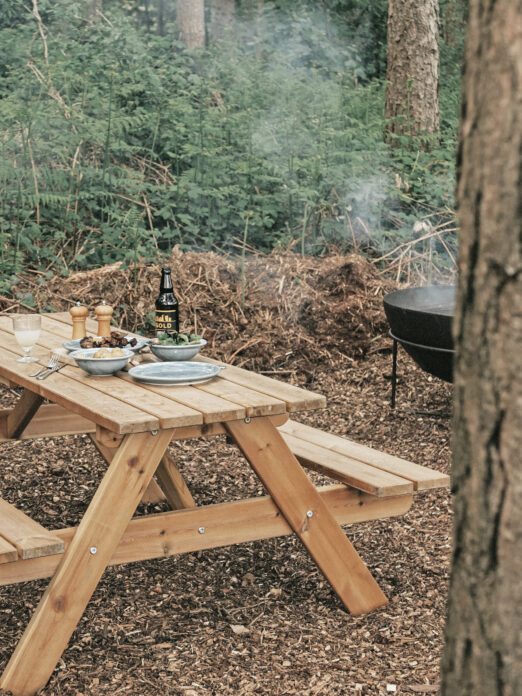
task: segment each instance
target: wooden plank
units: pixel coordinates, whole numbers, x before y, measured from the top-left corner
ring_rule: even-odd
[[[173,510],[195,507],[196,504],[191,494],[181,473],[177,467],[171,454],[167,449],[157,469],[156,474],[161,488],[170,505]]]
[[[322,408],[326,407],[326,400],[324,396],[300,388],[235,366],[227,365],[220,361],[204,356],[199,355],[193,359],[219,365],[225,365],[226,369],[221,374],[222,378],[234,383],[242,385],[250,389],[270,396],[276,399],[284,401],[289,412]]]
[[[7,542],[16,548],[19,556],[22,560],[48,555],[57,554],[63,552],[64,546],[62,541],[8,502],[0,497],[0,534]]]
[[[285,404],[268,396],[223,381],[219,384],[217,379],[197,389],[193,387],[153,387],[136,383],[130,376],[124,373],[95,380],[74,365],[61,370],[63,374],[113,397],[132,405],[139,403],[140,409],[156,417],[163,428],[168,428],[199,424],[203,422],[216,422],[249,416],[266,415],[286,412]],[[50,350],[57,348],[56,337],[42,330],[38,344]],[[58,326],[67,326],[63,323]]]
[[[192,426],[177,428],[174,431],[173,440],[177,440],[204,437],[208,437],[220,434],[227,434],[227,431],[223,423],[210,423],[199,426]],[[288,413],[269,416],[268,417],[275,426],[278,427],[286,422],[288,418]]]
[[[79,367],[65,367],[61,372],[66,376],[101,393],[112,397],[120,403],[131,406],[139,406],[140,410],[154,417],[163,429],[191,425],[197,425],[203,423],[203,418],[200,412],[181,403],[165,397],[161,392],[153,392],[131,380],[123,379],[119,376],[108,376],[101,378],[96,378],[85,374]]]
[[[18,552],[16,548],[2,537],[0,535],[0,564],[16,561],[18,558]]]
[[[149,484],[142,497],[141,501],[142,503],[153,504],[164,501],[167,498],[154,478],[152,478]]]
[[[72,319],[70,314],[67,310],[66,312],[55,312],[42,314],[42,327],[51,332],[62,337],[64,341],[72,339]],[[93,317],[95,312],[91,312],[91,316],[88,316],[86,322],[86,328],[89,335],[97,335],[97,321]]]
[[[281,400],[248,388],[236,383],[228,381],[220,376],[203,385],[196,387],[200,390],[227,399],[227,400],[243,406],[248,417],[271,415],[286,413],[286,403]]]
[[[64,313],[42,314],[42,329],[51,334],[53,334],[60,339],[60,344],[66,341],[72,340],[72,321],[70,314],[68,313]],[[67,314],[71,322],[67,323],[59,319],[57,316]]]
[[[160,395],[178,404],[182,404],[192,409],[201,413],[203,422],[208,423],[221,422],[229,420],[241,419],[246,417],[246,409],[239,405],[191,386],[164,386],[140,385],[140,389]],[[125,373],[119,373],[119,378],[124,381],[133,382],[132,377]]]
[[[27,389],[25,389],[14,408],[10,410],[2,421],[2,430],[6,438],[11,439],[18,439],[24,431],[38,410],[43,401],[42,396]]]
[[[62,346],[64,339],[56,335],[49,332],[42,328],[39,335],[36,345],[48,349],[49,353],[58,349],[61,353],[60,361],[75,365],[74,359],[68,357],[67,351]],[[6,322],[4,317],[0,317],[0,342],[4,345],[4,333],[14,338],[14,332],[11,323]],[[48,360],[46,358],[43,364],[47,364]],[[44,322],[42,314],[42,325]],[[17,345],[12,343],[8,345]],[[50,357],[48,353],[47,358]]]
[[[237,421],[226,424],[227,429],[249,462],[289,524],[299,537],[347,609],[354,614],[363,614],[387,604],[387,599],[358,554],[334,519],[324,502],[290,450],[279,432],[267,418],[259,418],[249,424]]]
[[[415,490],[422,490],[440,487],[447,487],[450,483],[450,477],[435,470],[428,468],[357,443],[341,436],[321,431],[315,428],[292,421],[288,421],[285,425],[280,428],[281,432],[294,436],[306,442],[313,442],[322,447],[368,464],[378,469],[399,476],[412,482]]]
[[[16,357],[21,353],[4,347],[7,340],[4,333],[0,342],[0,363],[2,371],[6,376],[18,385],[28,389],[79,415],[116,432],[122,433],[139,432],[159,429],[160,425],[158,419],[136,407],[122,402],[66,375],[61,371],[44,380],[28,377],[34,370],[34,363],[16,363]],[[47,352],[43,348],[35,347],[33,352],[41,357],[43,352],[48,357]]]
[[[131,406],[139,405],[140,410],[156,418],[162,428],[169,428],[202,423],[203,419],[200,412],[190,408],[185,405],[166,398],[160,393],[156,393],[144,390],[142,386],[132,380],[123,380],[116,376],[107,376],[99,378],[88,375],[75,364],[74,360],[70,359],[73,364],[62,369],[61,374],[89,387]],[[53,338],[49,339],[46,332],[42,332],[37,344],[52,350],[57,347]],[[14,347],[13,339],[6,338],[2,333],[1,337],[3,346]]]
[[[65,554],[8,664],[0,680],[0,687],[19,696],[34,694],[46,684],[119,542],[171,438],[172,432],[164,429],[155,436],[148,433],[129,435],[125,438],[100,484]]]
[[[19,439],[31,439],[43,437],[55,437],[63,435],[94,432],[96,427],[94,423],[55,404],[43,404],[21,434]],[[0,421],[9,416],[13,409],[4,409],[0,411]],[[0,442],[10,440],[6,437],[0,437]]]
[[[270,538],[291,534],[292,530],[269,495],[262,497],[140,517],[131,520],[109,564],[113,565],[139,561]],[[412,503],[412,495],[381,499],[337,484],[317,488],[318,493],[338,524],[351,524],[406,514]],[[59,562],[60,555],[35,560],[5,564],[0,570],[0,586],[52,576]],[[75,535],[76,527],[53,531],[67,546]],[[205,534],[198,533],[200,526],[205,528]]]
[[[201,385],[198,389],[220,396],[245,407],[245,414],[236,418],[265,415],[279,413],[281,408],[276,402],[284,402],[287,412],[317,408],[323,408],[326,404],[326,399],[322,396],[294,386],[239,368],[227,365],[225,370],[220,376],[219,380],[214,380],[206,385]],[[62,333],[72,327],[72,321],[69,313],[58,313],[46,316],[45,326],[51,329],[51,322],[58,327]],[[201,403],[190,398],[189,394],[178,392],[179,401],[192,408],[203,411],[205,407]],[[201,360],[215,364],[224,365],[224,363],[205,357],[197,356],[195,360]],[[97,325],[93,320],[87,320],[87,327],[90,332],[95,332]],[[229,420],[235,417],[220,418],[217,411],[212,417],[209,410],[209,417],[217,420]],[[220,380],[239,386],[235,392],[232,387],[225,387]],[[248,395],[241,387],[249,390],[251,403],[245,403]],[[162,395],[166,387],[160,387]],[[172,389],[182,390],[180,386]]]
[[[57,312],[42,315],[42,327],[46,330],[62,338],[62,342],[64,341],[71,340],[72,334],[72,319],[69,312]],[[91,317],[87,317],[86,324],[87,334],[93,336],[97,335],[97,321]],[[127,335],[139,336],[140,334],[129,332],[116,326],[110,328],[114,330],[122,331]]]
[[[302,440],[283,432],[283,438],[300,463],[305,466],[353,487],[380,497],[405,494],[413,492],[413,484],[407,480],[363,463],[359,461],[324,448],[311,442]]]
[[[43,404],[19,438],[24,440],[73,434],[90,434],[96,432],[97,426],[91,421],[67,410],[63,407],[55,404]],[[219,422],[199,425],[178,427],[174,431],[173,440],[188,439],[204,437],[210,437],[220,434],[226,434],[225,426]],[[275,426],[280,426],[288,420],[288,413],[269,416]],[[12,410],[3,408],[0,412],[0,420]],[[0,436],[0,442],[10,439]]]

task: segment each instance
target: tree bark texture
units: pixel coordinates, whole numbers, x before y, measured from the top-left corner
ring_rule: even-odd
[[[388,7],[387,64],[387,81],[385,114],[387,119],[391,119],[387,127],[387,134],[407,134],[411,135],[419,133],[433,134],[439,131],[438,83],[439,79],[438,16],[438,0],[389,0]]]
[[[180,39],[185,45],[189,49],[205,46],[205,17],[204,0],[177,0],[176,22],[179,30]]]
[[[458,163],[458,209],[460,232],[458,299],[454,330],[456,349],[454,435],[453,439],[454,545],[443,668],[442,696],[516,696],[522,694],[522,187],[522,0],[470,0]]]

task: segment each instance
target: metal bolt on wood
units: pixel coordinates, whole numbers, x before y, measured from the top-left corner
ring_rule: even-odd
[[[308,510],[306,514],[306,515],[308,518],[312,518],[313,516],[313,512],[312,510]]]
[[[246,417],[244,420],[245,423],[248,424],[252,421],[251,420],[249,417]]]
[[[91,555],[95,555],[97,552],[97,547],[94,547],[94,546],[90,548],[90,553]]]
[[[156,436],[158,434],[158,430],[152,430],[151,433],[152,436]]]
[[[200,534],[204,534],[206,530],[205,531],[205,527],[199,527],[198,531]]]

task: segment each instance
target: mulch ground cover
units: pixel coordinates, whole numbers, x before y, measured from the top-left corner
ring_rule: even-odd
[[[388,606],[363,617],[350,617],[296,539],[289,537],[108,568],[43,695],[105,694],[210,696],[260,694],[341,696],[345,694],[433,693],[439,681],[451,539],[451,504],[448,490],[418,493],[410,511],[402,517],[349,526],[345,529],[390,601]],[[426,376],[401,350],[397,408],[390,410],[391,349],[381,296],[395,286],[359,256],[304,259],[292,254],[251,257],[246,264],[244,306],[240,268],[236,261],[209,254],[174,254],[171,262],[186,321],[204,327],[210,354],[327,395],[328,409],[296,415],[296,419],[448,473],[451,386]],[[1,496],[50,529],[77,524],[106,467],[86,435],[3,444],[0,450]],[[156,296],[160,268],[142,266],[135,270],[112,267],[33,285],[37,306],[65,310],[76,298],[92,306],[102,299],[115,303],[121,324],[135,330]],[[264,493],[261,486],[237,451],[221,436],[208,441],[182,441],[170,448],[199,505]],[[4,668],[48,581],[38,581],[0,588],[0,671]],[[3,406],[15,402],[17,390],[2,389]],[[138,514],[167,509],[160,504],[139,507]],[[4,299],[3,309],[18,311],[17,303]],[[327,481],[313,474],[315,482]]]

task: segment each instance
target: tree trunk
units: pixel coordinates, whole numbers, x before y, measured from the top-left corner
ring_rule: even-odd
[[[388,141],[393,142],[392,134],[405,134],[412,135],[420,133],[433,134],[439,131],[438,82],[439,78],[438,17],[438,0],[389,0],[388,7],[387,68],[387,80],[385,116],[390,120],[387,126]]]
[[[454,546],[443,669],[442,696],[516,696],[522,693],[522,186],[522,0],[470,0],[460,137],[458,181],[458,210],[460,222],[460,274],[454,332],[456,345],[453,462],[454,511]]]
[[[210,37],[212,40],[216,40],[222,37],[228,28],[231,28],[233,23],[235,6],[235,0],[211,0],[210,11]]]
[[[204,0],[177,0],[177,14],[176,19],[181,41],[185,44],[186,48],[190,49],[205,46],[205,19]]]

